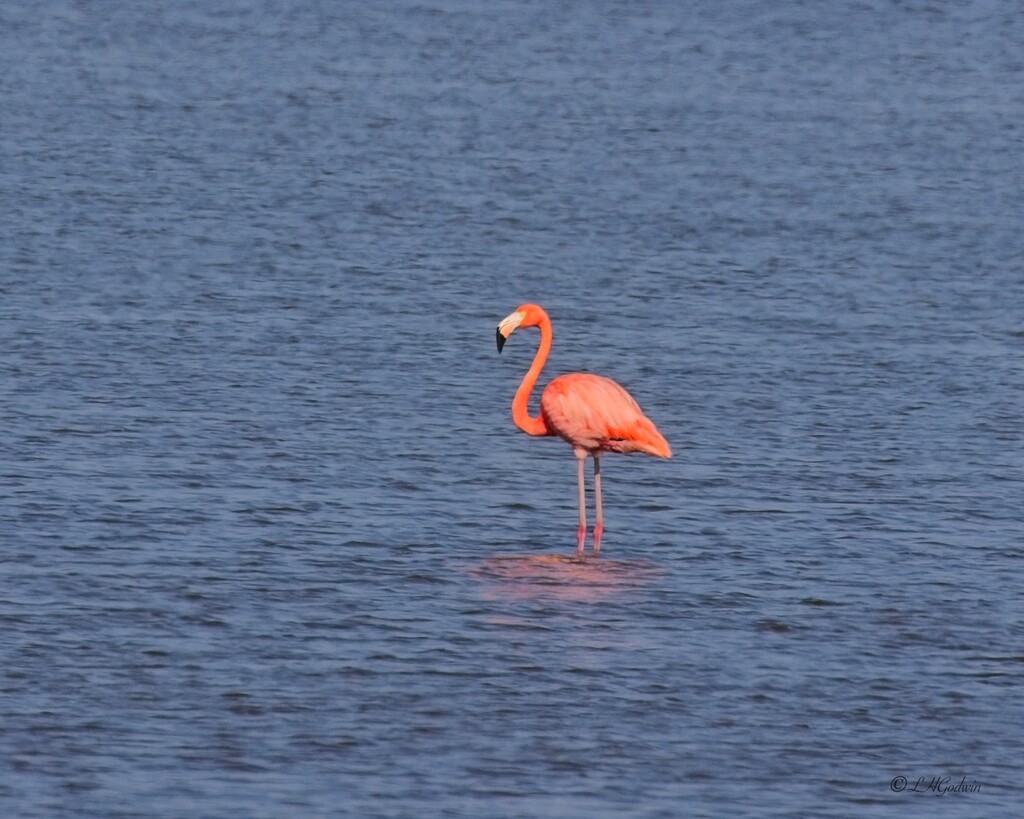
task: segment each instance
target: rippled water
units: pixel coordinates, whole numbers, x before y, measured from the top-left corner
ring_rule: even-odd
[[[0,8],[0,425],[0,813],[16,817],[338,816],[1013,816],[1020,805],[1024,674],[1024,425],[1024,165],[1024,21],[1002,3],[420,3],[159,3],[118,8],[13,1]],[[495,354],[494,324],[524,300],[543,303],[555,321],[555,349],[544,378],[575,369],[602,372],[626,384],[674,447],[673,460],[610,456],[604,460],[606,531],[600,560],[570,561],[575,543],[575,459],[562,441],[527,438],[512,427],[508,404],[537,344],[525,329]]]

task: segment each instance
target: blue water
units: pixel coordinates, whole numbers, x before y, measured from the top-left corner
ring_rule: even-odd
[[[0,814],[10,817],[1016,816],[1024,796],[1024,453],[1024,18],[1007,3],[515,2],[276,3],[260,0],[104,5],[6,0],[0,19]],[[626,385],[673,446],[673,460],[608,455],[603,469],[606,528],[601,559],[575,564],[575,460],[565,443],[518,434],[508,408],[537,341],[524,329],[497,355],[493,327],[523,301],[543,303],[553,318],[556,344],[542,383],[562,371],[599,371]]]

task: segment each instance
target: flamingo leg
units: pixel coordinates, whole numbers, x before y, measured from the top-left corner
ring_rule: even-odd
[[[584,468],[586,456],[586,450],[576,450],[578,470],[579,525],[577,533],[577,544],[576,557],[583,557],[586,534],[586,509],[585,486]]]
[[[600,454],[596,451],[593,456],[594,458],[594,489],[596,513],[596,520],[593,532],[593,551],[596,555],[600,550],[600,543],[603,532],[603,518],[601,494]]]

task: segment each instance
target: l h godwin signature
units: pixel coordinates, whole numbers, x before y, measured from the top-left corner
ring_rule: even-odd
[[[981,784],[974,780],[968,781],[964,775],[959,782],[955,782],[951,776],[918,777],[916,781],[911,784],[905,776],[895,776],[890,783],[890,789],[894,792],[931,793],[937,795],[944,795],[952,793],[972,793],[981,791]]]

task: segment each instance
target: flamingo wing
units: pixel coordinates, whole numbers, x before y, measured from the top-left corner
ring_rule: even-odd
[[[593,452],[600,450],[626,453],[638,451],[661,457],[671,457],[671,451],[667,442],[625,389],[610,378],[591,374],[575,373],[556,377],[545,389],[541,397],[541,414],[548,428],[571,444]]]

